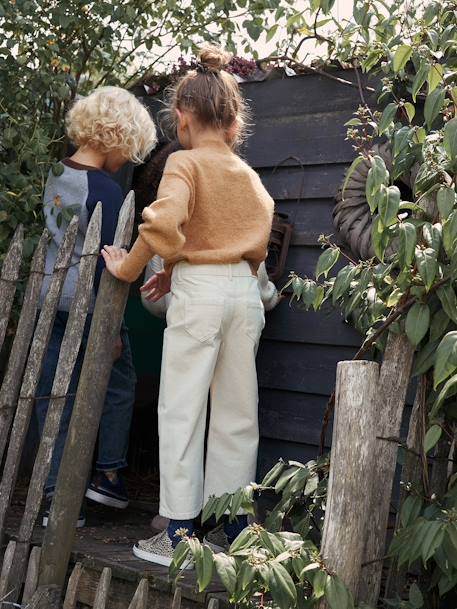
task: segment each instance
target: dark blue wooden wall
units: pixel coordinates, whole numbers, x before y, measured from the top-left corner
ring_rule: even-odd
[[[246,145],[245,154],[248,161],[259,173],[264,183],[274,198],[278,212],[286,212],[295,225],[284,276],[277,286],[285,285],[289,270],[312,276],[321,250],[318,241],[319,234],[333,234],[332,216],[333,200],[347,168],[355,155],[349,142],[345,141],[346,131],[345,123],[360,103],[359,90],[326,77],[313,74],[244,84],[243,91],[253,111],[253,134]],[[306,312],[283,301],[273,312],[269,313],[258,356],[261,441],[259,469],[262,474],[280,457],[304,461],[315,457],[318,452],[322,418],[329,396],[333,390],[337,361],[353,357],[361,341],[360,335],[345,323],[337,311]],[[333,74],[355,82],[354,72],[342,71]]]

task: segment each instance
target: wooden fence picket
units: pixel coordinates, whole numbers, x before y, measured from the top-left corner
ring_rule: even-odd
[[[0,574],[0,598],[3,599],[7,594],[10,601],[13,590],[8,589],[9,576],[15,552],[16,542],[12,540],[8,544],[3,558],[3,562]]]
[[[107,354],[111,353],[118,336],[129,290],[129,285],[116,279],[105,270],[102,275],[89,335],[76,396],[50,514],[44,537],[40,577],[40,584],[55,584],[63,587],[75,534],[75,526],[86,487],[105,397],[111,371],[112,363]],[[114,242],[118,247],[129,243],[132,235],[134,214],[134,195],[131,191],[127,196],[121,209]]]
[[[97,256],[99,251],[102,216],[101,204],[99,203],[94,212],[88,227],[79,268],[79,276],[76,290],[61,346],[52,388],[51,395],[56,396],[65,396],[68,390],[81,343],[89,304],[92,293]],[[11,573],[11,581],[22,581],[26,565],[30,542],[38,515],[44,486],[50,467],[54,445],[59,431],[61,418],[66,401],[66,397],[55,397],[50,400],[46,419],[28,490],[27,497],[18,537],[13,567]]]
[[[35,324],[38,302],[42,284],[45,265],[47,245],[49,234],[46,228],[42,234],[32,259],[29,278],[27,284],[18,324],[10,353],[6,370],[0,392],[0,461],[2,461],[13,418],[22,377]]]
[[[136,590],[131,602],[130,603],[128,609],[147,609],[148,595],[148,580],[144,577],[139,583]]]
[[[109,592],[109,589],[112,575],[110,567],[105,567],[102,572],[96,591],[93,607],[93,609],[106,609]]]
[[[16,229],[14,236],[10,244],[2,265],[0,276],[0,350],[2,348],[7,328],[19,276],[22,258],[24,235],[23,225],[19,225]]]
[[[26,574],[24,588],[21,601],[24,606],[33,596],[37,588],[38,583],[39,567],[41,552],[41,547],[35,545],[31,550]],[[13,558],[13,567],[10,573],[9,582],[12,578],[11,575],[14,569],[14,562],[17,556],[17,552],[18,542],[16,544],[16,551]]]
[[[82,563],[78,562],[75,565],[71,574],[68,582],[63,605],[63,609],[76,609],[78,587],[81,576],[83,572],[83,568]]]
[[[19,397],[2,477],[0,484],[0,540],[3,536],[6,514],[16,481],[21,456],[29,423],[42,366],[64,282],[73,251],[78,229],[78,219],[76,215],[70,222],[58,252],[53,274],[47,294],[36,326]],[[15,584],[18,593],[19,584]]]

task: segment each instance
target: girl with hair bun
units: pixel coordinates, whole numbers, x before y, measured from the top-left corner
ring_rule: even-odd
[[[138,237],[130,252],[106,245],[103,254],[108,270],[119,279],[130,282],[136,279],[154,255],[164,258],[165,268],[146,282],[142,289],[147,298],[156,301],[171,290],[164,341],[159,402],[160,514],[170,520],[168,529],[148,540],[139,541],[134,548],[135,555],[155,563],[169,565],[183,529],[192,536],[195,519],[210,496],[231,493],[255,479],[258,444],[258,391],[255,358],[264,320],[264,308],[260,298],[257,270],[266,257],[274,206],[258,175],[232,151],[244,135],[246,120],[245,105],[235,79],[223,69],[231,56],[212,46],[201,51],[197,67],[178,82],[169,99],[168,110],[182,148],[168,157],[155,201],[144,210]],[[224,515],[223,529],[209,539],[213,546],[223,547],[232,542],[247,524],[247,516],[241,510],[233,523]],[[204,444],[208,391],[212,395],[206,459],[204,464]]]

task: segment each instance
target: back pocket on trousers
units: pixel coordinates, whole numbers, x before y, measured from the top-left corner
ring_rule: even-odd
[[[261,302],[257,303],[248,303],[246,311],[246,333],[253,341],[257,343],[260,339],[261,333],[265,325],[265,317],[264,308]]]
[[[191,299],[186,301],[185,306],[185,330],[194,338],[201,342],[207,342],[213,340],[220,331],[223,316],[224,306],[224,300],[221,298],[213,298],[209,299]]]

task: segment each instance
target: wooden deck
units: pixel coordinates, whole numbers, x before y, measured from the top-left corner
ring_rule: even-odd
[[[151,513],[131,508],[121,511],[90,504],[87,510],[87,522],[85,527],[78,530],[71,556],[70,570],[76,562],[82,562],[84,569],[78,590],[78,603],[91,607],[94,601],[96,587],[103,567],[111,567],[112,577],[110,589],[109,609],[125,609],[129,604],[141,579],[146,577],[149,583],[148,608],[155,609],[170,607],[176,584],[168,578],[168,569],[136,558],[132,552],[132,546],[139,539],[150,537],[153,533],[150,527]],[[204,593],[199,593],[195,581],[195,576],[192,570],[184,573],[177,584],[181,587],[182,609],[195,609],[207,606],[211,598],[217,598],[221,609],[229,605],[223,586],[215,580]],[[21,510],[17,502],[10,514],[6,531],[8,539],[15,539]],[[43,535],[42,527],[36,526],[33,537],[33,545],[40,545]]]

